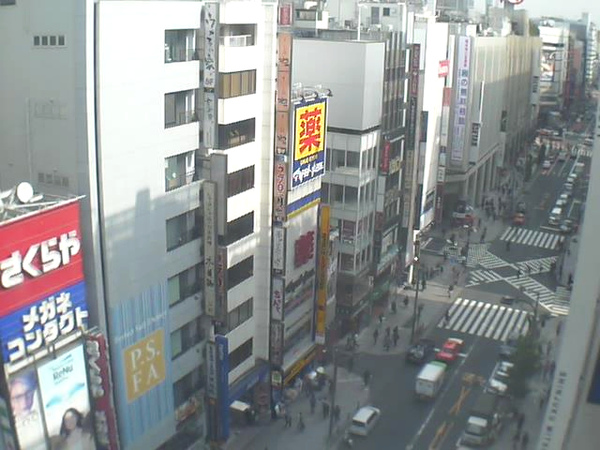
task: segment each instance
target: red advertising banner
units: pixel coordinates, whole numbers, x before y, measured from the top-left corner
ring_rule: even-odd
[[[292,4],[290,3],[286,3],[279,6],[279,19],[278,24],[281,26],[291,26],[292,24]]]
[[[438,76],[441,78],[448,76],[449,72],[449,60],[444,60],[439,62],[438,71]]]
[[[79,201],[75,199],[22,218],[19,218],[0,224],[0,316],[6,315],[63,289],[76,284],[84,279],[79,214],[80,210]]]
[[[390,162],[390,149],[391,145],[389,141],[386,140],[384,143],[382,156],[380,164],[380,170],[382,174],[388,174],[389,170]]]
[[[89,381],[89,387],[93,413],[96,438],[99,449],[108,450],[119,450],[119,445],[116,418],[114,407],[112,400],[112,387],[107,345],[105,337],[99,332],[95,331],[85,335],[85,347],[87,359],[87,366]]]

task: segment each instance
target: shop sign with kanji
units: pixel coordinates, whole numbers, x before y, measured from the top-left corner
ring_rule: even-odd
[[[61,338],[83,329],[87,329],[88,313],[85,295],[85,282],[79,282],[35,303],[26,306],[10,314],[0,318],[0,338],[2,342],[3,363],[14,363],[36,353],[39,350],[51,345]]]
[[[308,104],[304,103],[297,106],[295,110],[295,133],[294,152],[292,176],[292,189],[315,178],[324,174],[325,168],[325,149],[326,127],[326,100],[318,99],[320,100]]]

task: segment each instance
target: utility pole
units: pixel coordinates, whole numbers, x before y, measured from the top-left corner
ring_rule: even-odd
[[[330,443],[333,433],[334,419],[334,413],[336,398],[337,379],[338,365],[338,352],[336,348],[333,348],[333,363],[334,367],[333,374],[333,378],[331,388],[331,396],[329,416],[329,424],[328,439]]]
[[[414,343],[415,336],[417,324],[418,305],[419,283],[420,249],[420,240],[417,238],[414,243],[414,250],[413,265],[415,272],[414,279],[416,279],[416,286],[414,303],[413,314],[413,318],[411,332],[411,343]]]

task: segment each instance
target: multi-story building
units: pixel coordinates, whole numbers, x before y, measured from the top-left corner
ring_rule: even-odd
[[[268,359],[271,194],[275,76],[275,33],[277,10],[275,3],[252,1],[91,1],[51,0],[41,5],[26,0],[0,6],[0,36],[11,36],[18,44],[6,49],[13,66],[2,65],[0,95],[5,113],[0,128],[3,163],[0,169],[0,184],[4,189],[24,179],[52,194],[83,194],[81,220],[85,249],[85,265],[91,323],[107,332],[111,348],[115,400],[122,448],[184,448],[199,440],[226,440],[229,402],[242,398],[259,410],[268,411],[268,395],[263,395],[269,371],[261,361]],[[207,415],[202,401],[205,391],[210,399]]]
[[[540,92],[540,114],[543,115],[553,110],[561,110],[564,105],[564,94],[565,84],[567,80],[570,26],[568,22],[557,19],[544,18],[537,22],[542,42],[541,67],[539,90]]]
[[[596,447],[595,440],[598,435],[598,423],[600,419],[600,332],[598,325],[600,318],[600,286],[597,268],[600,262],[597,240],[597,230],[600,225],[600,208],[588,207],[586,211],[579,239],[576,272],[573,267],[574,282],[571,295],[569,314],[558,336],[561,341],[552,384],[537,446],[537,450],[592,449]],[[597,205],[600,201],[600,158],[592,158],[587,199],[587,205]],[[600,140],[596,136],[594,144],[594,152],[599,150]]]
[[[451,41],[454,57],[452,76],[453,97],[451,118],[450,148],[448,152],[445,191],[445,210],[450,213],[458,200],[464,200],[472,204],[478,203],[485,192],[495,187],[502,167],[507,167],[505,152],[508,140],[517,148],[523,144],[526,135],[534,126],[537,109],[534,105],[535,97],[531,94],[535,89],[535,73],[532,68],[536,53],[536,40],[525,36],[494,37],[469,33],[456,35]],[[530,100],[526,103],[522,101],[523,97]],[[509,120],[513,127],[508,126]]]

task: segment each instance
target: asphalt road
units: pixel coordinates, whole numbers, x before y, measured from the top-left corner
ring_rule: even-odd
[[[405,362],[403,355],[375,355],[363,354],[357,363],[356,369],[361,373],[367,367],[373,375],[371,390],[372,403],[382,410],[382,417],[373,432],[366,438],[354,438],[354,448],[368,450],[375,449],[426,449],[447,450],[454,449],[466,422],[469,411],[483,389],[478,383],[472,384],[469,380],[488,380],[497,361],[500,341],[435,327],[429,337],[434,339],[439,348],[448,337],[464,338],[465,344],[462,355],[452,366],[447,376],[445,385],[434,402],[425,402],[417,400],[414,392],[415,380],[420,368]],[[559,230],[548,226],[548,217],[558,197],[563,191],[564,182],[575,164],[576,159],[568,159],[564,162],[555,161],[549,170],[536,172],[528,190],[519,200],[525,201],[528,206],[527,221],[524,227],[530,230],[557,234]],[[511,243],[510,251],[506,251],[506,243],[499,238],[490,245],[490,251],[510,263],[558,255],[559,249]],[[463,291],[463,297],[485,301],[489,294],[500,295],[515,295],[514,288],[502,281],[488,283]],[[571,217],[576,217],[585,199],[586,185],[581,175],[575,187],[572,201],[565,207]],[[589,157],[580,155],[577,161],[586,163],[589,171]],[[545,283],[545,274],[536,277],[541,283]]]

